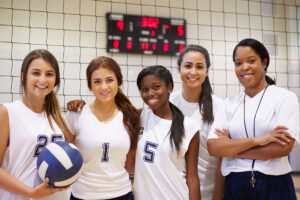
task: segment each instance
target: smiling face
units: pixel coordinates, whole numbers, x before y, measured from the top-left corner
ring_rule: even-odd
[[[244,85],[246,92],[251,90],[254,95],[266,87],[267,84],[265,78],[265,70],[267,66],[268,59],[264,59],[263,62],[260,57],[251,47],[247,46],[239,46],[236,51],[235,58],[234,56],[235,69],[236,75],[240,82]]]
[[[167,87],[165,80],[163,80],[156,76],[152,75],[146,75],[142,80],[140,90],[141,96],[144,102],[156,113],[159,109],[165,107],[163,106],[168,106],[169,98],[169,94],[172,90],[172,86],[170,83]]]
[[[28,68],[28,70],[26,74],[22,74],[22,80],[24,80],[24,76],[26,76],[26,80],[25,85],[26,96],[34,96],[44,98],[51,92],[53,91],[56,81],[56,73],[53,67],[49,63],[45,61],[41,58],[37,58],[33,60],[32,61]]]
[[[206,64],[206,60],[203,54],[199,52],[195,51],[189,51],[184,55],[180,66],[179,65],[179,70],[181,78],[183,82],[184,87],[187,87],[192,89],[195,88],[201,88],[203,82],[208,74],[208,69]]]
[[[108,69],[103,67],[99,67],[99,68],[93,71],[91,75],[91,84],[90,82],[92,92],[98,101],[107,103],[110,102],[115,101],[115,97],[118,91],[118,83],[117,78],[114,72]]]

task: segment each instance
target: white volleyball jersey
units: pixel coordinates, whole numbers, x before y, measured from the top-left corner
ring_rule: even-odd
[[[274,85],[270,85],[267,89],[264,95],[256,115],[255,126],[255,131],[256,137],[266,134],[280,125],[288,127],[288,131],[295,140],[294,146],[299,145],[299,106],[297,98],[295,94],[283,88],[278,87]],[[245,95],[244,90],[240,94],[226,99],[224,109],[218,113],[213,125],[208,139],[213,138],[219,138],[213,131],[217,128],[226,128],[230,133],[231,139],[236,139],[247,138],[244,125],[244,108],[243,103]],[[288,160],[288,156],[267,160],[255,160],[254,170],[269,175],[282,175],[291,172],[291,167]],[[232,172],[239,172],[250,171],[252,167],[252,159],[242,159],[231,157],[224,157],[222,165],[222,174],[225,176]],[[253,137],[254,135],[253,129],[254,121],[254,117],[260,100],[264,90],[263,90],[252,98],[246,95],[245,102],[245,116],[246,126],[249,137]]]
[[[66,115],[66,120],[71,132],[75,135],[75,145],[78,147],[82,154],[84,162],[84,169],[81,176],[72,186],[72,194],[76,197],[82,199],[109,199],[119,197],[126,194],[131,191],[131,183],[129,179],[129,176],[125,168],[126,156],[130,147],[130,137],[123,123],[123,114],[120,110],[117,115],[109,123],[103,123],[97,119],[90,109],[89,105],[85,105],[81,112],[68,112]]]
[[[186,168],[185,155],[188,149],[191,140],[199,128],[189,119],[185,117],[184,121],[185,135],[182,140],[182,143],[180,147],[180,152],[178,155],[175,146],[171,149],[170,138],[170,130],[172,121],[163,119],[157,116],[148,108],[144,108],[141,117],[143,132],[139,139],[136,157],[134,185],[134,196],[136,200],[182,200],[189,199],[189,190],[186,181]]]
[[[32,188],[36,187],[42,183],[37,172],[37,156],[44,146],[53,141],[64,140],[64,137],[61,131],[52,118],[52,122],[55,130],[55,134],[50,125],[45,112],[41,113],[36,113],[31,110],[20,101],[19,100],[14,102],[5,104],[4,105],[8,111],[9,119],[9,127],[10,131],[9,136],[9,145],[5,153],[1,167],[22,182]],[[26,197],[9,192],[0,188],[0,200],[31,200],[31,198]],[[39,199],[42,200],[49,200],[58,199],[65,200],[69,198],[68,191],[64,191]]]
[[[180,90],[172,93],[171,92],[170,101],[180,109],[184,115],[188,117],[194,121],[198,125],[200,140],[198,162],[198,174],[200,182],[201,199],[211,200],[213,196],[215,186],[216,174],[218,166],[219,161],[219,157],[210,156],[207,149],[207,138],[212,124],[207,123],[202,121],[202,116],[199,107],[199,103],[193,103],[186,101],[182,95],[182,90]],[[212,94],[213,108],[213,113],[215,117],[217,112],[223,105],[223,100],[213,95]]]

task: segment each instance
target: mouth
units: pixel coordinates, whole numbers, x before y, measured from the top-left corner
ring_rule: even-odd
[[[195,81],[199,80],[199,78],[195,77],[188,77],[186,78],[190,81]]]
[[[242,74],[241,77],[245,79],[247,79],[253,76],[255,74],[251,73],[247,73],[249,74]]]
[[[101,92],[100,95],[103,96],[107,96],[111,93],[109,92]]]
[[[48,88],[48,86],[43,86],[37,85],[36,88],[43,90]]]

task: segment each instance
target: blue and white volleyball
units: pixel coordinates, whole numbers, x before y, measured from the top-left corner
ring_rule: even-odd
[[[65,187],[75,182],[80,176],[83,170],[83,159],[81,154],[78,148],[74,145],[70,143],[62,141],[53,142],[48,144],[40,153],[38,157],[37,162],[38,173],[41,179],[44,180],[48,177],[49,179],[49,185],[55,187]]]

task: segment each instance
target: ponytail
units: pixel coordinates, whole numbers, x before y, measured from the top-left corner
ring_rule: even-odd
[[[213,109],[212,94],[212,90],[208,76],[206,76],[205,80],[202,85],[202,91],[199,100],[199,106],[200,112],[202,116],[202,120],[210,124],[214,121]]]
[[[182,139],[185,134],[184,125],[184,116],[180,110],[174,105],[170,102],[169,101],[169,105],[172,112],[172,122],[170,132],[170,142],[172,149],[175,145],[176,152],[179,153],[180,146],[182,142]]]
[[[71,142],[71,134],[61,114],[61,112],[59,102],[54,91],[52,91],[46,96],[45,101],[45,107],[46,113],[49,123],[51,127],[55,134],[55,128],[54,130],[53,124],[51,118],[52,117],[59,128],[60,128],[64,135],[66,141]]]
[[[276,83],[276,81],[269,77],[270,76],[265,75],[265,79],[268,84],[271,85],[275,85]]]
[[[135,151],[137,147],[138,133],[139,135],[140,127],[140,117],[137,109],[133,106],[129,100],[119,88],[118,92],[115,97],[115,102],[118,108],[123,114],[123,123],[127,130],[129,134],[130,138],[130,150],[131,150]]]

